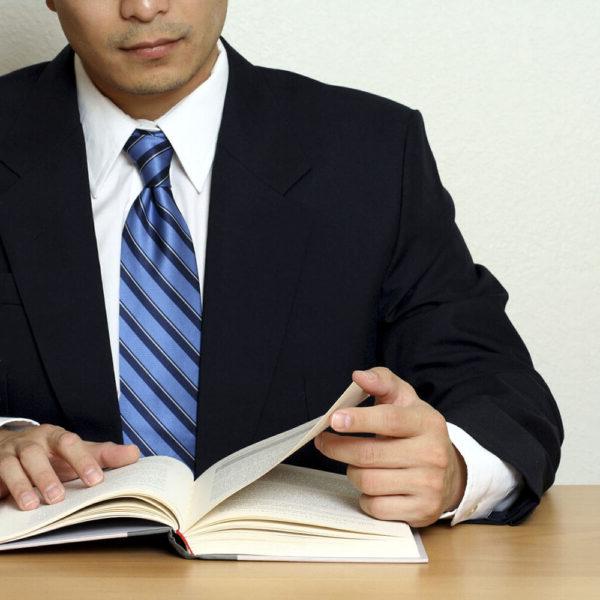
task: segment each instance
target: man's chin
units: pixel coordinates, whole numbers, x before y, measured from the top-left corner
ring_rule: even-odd
[[[188,78],[173,76],[142,78],[136,81],[129,80],[126,85],[118,86],[122,92],[132,95],[148,96],[166,94],[176,91],[186,84],[190,80]]]

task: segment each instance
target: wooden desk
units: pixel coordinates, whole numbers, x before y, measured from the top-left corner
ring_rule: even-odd
[[[74,545],[0,555],[0,596],[1,600],[78,599],[96,598],[113,599],[143,598],[180,599],[312,598],[327,599],[407,598],[446,600],[455,598],[550,599],[600,599],[600,486],[559,486],[549,492],[536,512],[525,524],[515,527],[460,525],[451,529],[445,525],[436,525],[421,532],[431,562],[427,565],[260,563],[186,561],[174,555],[163,540],[148,538]]]

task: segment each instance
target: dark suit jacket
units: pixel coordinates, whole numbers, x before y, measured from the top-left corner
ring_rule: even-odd
[[[352,370],[383,364],[411,383],[422,398],[523,474],[527,486],[514,506],[504,514],[493,514],[489,521],[516,523],[529,513],[552,482],[558,464],[563,433],[558,409],[545,383],[533,369],[528,352],[504,313],[507,293],[485,267],[474,264],[456,226],[452,199],[441,183],[419,111],[364,92],[326,85],[293,73],[253,66],[227,44],[231,72],[213,168],[207,244],[196,473],[225,455],[249,443],[322,414],[349,383]],[[21,416],[64,426],[91,440],[122,440],[91,207],[84,140],[79,120],[71,50],[67,48],[52,62],[29,67],[0,78],[0,415]],[[292,460],[316,468],[344,468],[324,458],[310,444]]]

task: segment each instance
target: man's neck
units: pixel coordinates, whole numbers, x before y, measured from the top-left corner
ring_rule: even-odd
[[[101,93],[108,98],[125,113],[135,119],[143,119],[154,121],[166,114],[169,110],[203,83],[210,75],[219,54],[217,44],[199,71],[185,84],[172,90],[155,94],[132,94],[121,90],[109,89],[104,85],[100,78],[96,77],[84,64],[87,73],[91,80]]]

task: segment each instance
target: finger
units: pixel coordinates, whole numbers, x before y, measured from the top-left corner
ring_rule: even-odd
[[[402,468],[418,466],[420,458],[420,445],[414,440],[400,440],[392,438],[379,439],[371,438],[363,438],[348,436],[340,436],[328,432],[324,432],[315,438],[315,444],[319,451],[328,457],[353,466],[375,468]]]
[[[0,478],[8,489],[9,493],[14,499],[21,510],[32,510],[39,506],[39,499],[21,465],[19,459],[11,455],[7,455],[0,459]]]
[[[435,501],[425,501],[420,496],[416,495],[378,496],[369,496],[362,494],[359,499],[360,506],[364,512],[373,517],[382,520],[399,521],[403,521],[414,527],[424,527],[437,521],[442,513],[441,504]]]
[[[59,456],[63,459],[75,470],[77,474],[86,485],[91,486],[98,484],[103,480],[104,476],[102,470],[88,447],[76,433],[58,430],[50,435],[48,443],[51,450],[54,454]]]
[[[109,442],[103,443],[89,443],[91,453],[102,468],[118,468],[136,462],[140,457],[140,452],[137,446],[132,444],[122,445]]]
[[[39,444],[30,443],[18,449],[18,457],[25,472],[28,476],[30,481],[35,485],[42,494],[46,503],[51,504],[61,501],[64,497],[65,491],[58,477],[53,468],[45,451]]]
[[[333,413],[330,420],[331,426],[334,430],[347,433],[369,433],[400,438],[415,437],[423,433],[428,423],[429,414],[435,411],[424,403],[406,407],[388,404],[365,407],[344,408]]]
[[[396,375],[388,369],[383,367],[375,367],[365,371],[361,371],[357,370],[353,372],[352,377],[353,381],[363,389],[367,393],[377,399],[377,403],[396,404],[403,406],[407,406],[418,400],[418,396],[412,386],[407,382]]]
[[[57,475],[61,482],[71,481],[76,479],[79,477],[75,470],[63,459],[53,455],[50,459],[50,463],[53,469]]]
[[[348,478],[355,487],[364,494],[371,496],[396,495],[411,495],[417,493],[421,486],[421,481],[423,478],[422,469],[416,468],[395,469],[395,468],[380,469],[374,468],[363,468],[349,465],[347,469],[347,474]]]
[[[6,497],[9,493],[8,489],[4,483],[0,480],[0,499],[2,499]]]

